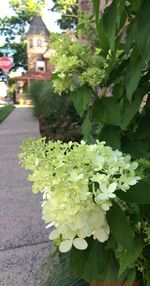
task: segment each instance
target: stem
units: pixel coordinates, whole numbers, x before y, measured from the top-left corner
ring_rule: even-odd
[[[78,19],[78,16],[77,15],[69,14],[62,14],[62,16],[75,18]]]

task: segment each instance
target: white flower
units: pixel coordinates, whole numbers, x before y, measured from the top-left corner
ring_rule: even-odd
[[[112,183],[107,187],[105,184],[101,183],[100,185],[100,189],[101,193],[97,196],[96,195],[95,202],[98,203],[109,200],[110,198],[114,198],[117,196],[114,193],[116,189],[117,185],[116,183]]]
[[[116,190],[124,191],[128,190],[131,186],[136,184],[141,179],[136,175],[135,171],[138,166],[137,162],[131,162],[130,155],[125,156],[118,150],[114,151],[108,146],[104,146],[105,142],[96,141],[96,144],[88,145],[83,141],[80,143],[73,142],[65,143],[49,141],[46,145],[44,139],[39,140],[25,143],[23,157],[22,161],[26,169],[30,169],[32,172],[28,178],[33,182],[33,190],[36,194],[39,191],[43,192],[43,200],[42,204],[43,212],[43,218],[47,224],[47,228],[52,227],[56,227],[49,235],[49,240],[54,240],[60,238],[61,242],[59,248],[61,252],[66,252],[70,250],[73,245],[78,249],[83,250],[88,247],[86,238],[91,236],[102,243],[108,239],[110,230],[106,218],[106,214],[109,210],[116,195]]]

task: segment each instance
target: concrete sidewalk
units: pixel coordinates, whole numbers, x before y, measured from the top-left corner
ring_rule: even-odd
[[[43,258],[48,256],[50,248],[50,243],[48,240],[48,232],[46,231],[44,223],[41,218],[41,209],[40,205],[41,199],[41,195],[33,195],[31,189],[31,185],[27,180],[27,173],[20,168],[17,155],[20,151],[19,147],[21,144],[22,140],[28,137],[39,137],[38,124],[32,116],[32,110],[30,107],[26,108],[16,108],[0,126],[0,227],[0,286],[37,286],[36,282],[36,277],[42,265]]]

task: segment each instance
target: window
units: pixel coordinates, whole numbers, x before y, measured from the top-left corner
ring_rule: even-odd
[[[43,60],[37,60],[36,65],[36,71],[45,71],[45,61]]]
[[[37,39],[37,47],[42,47],[42,40],[41,39]]]
[[[29,48],[32,48],[33,46],[33,40],[31,38],[29,41]]]

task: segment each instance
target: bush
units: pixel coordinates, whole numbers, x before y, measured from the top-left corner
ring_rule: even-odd
[[[39,120],[40,127],[40,131],[41,135],[47,137],[47,139],[55,139],[53,140],[59,139],[65,141],[73,140],[77,140],[77,141],[81,139],[81,132],[80,128],[81,124],[81,120],[77,114],[74,108],[73,104],[69,95],[65,93],[60,96],[55,92],[51,82],[49,81],[36,81],[32,83],[30,90],[30,94],[34,104],[34,108],[33,110],[34,114]]]

